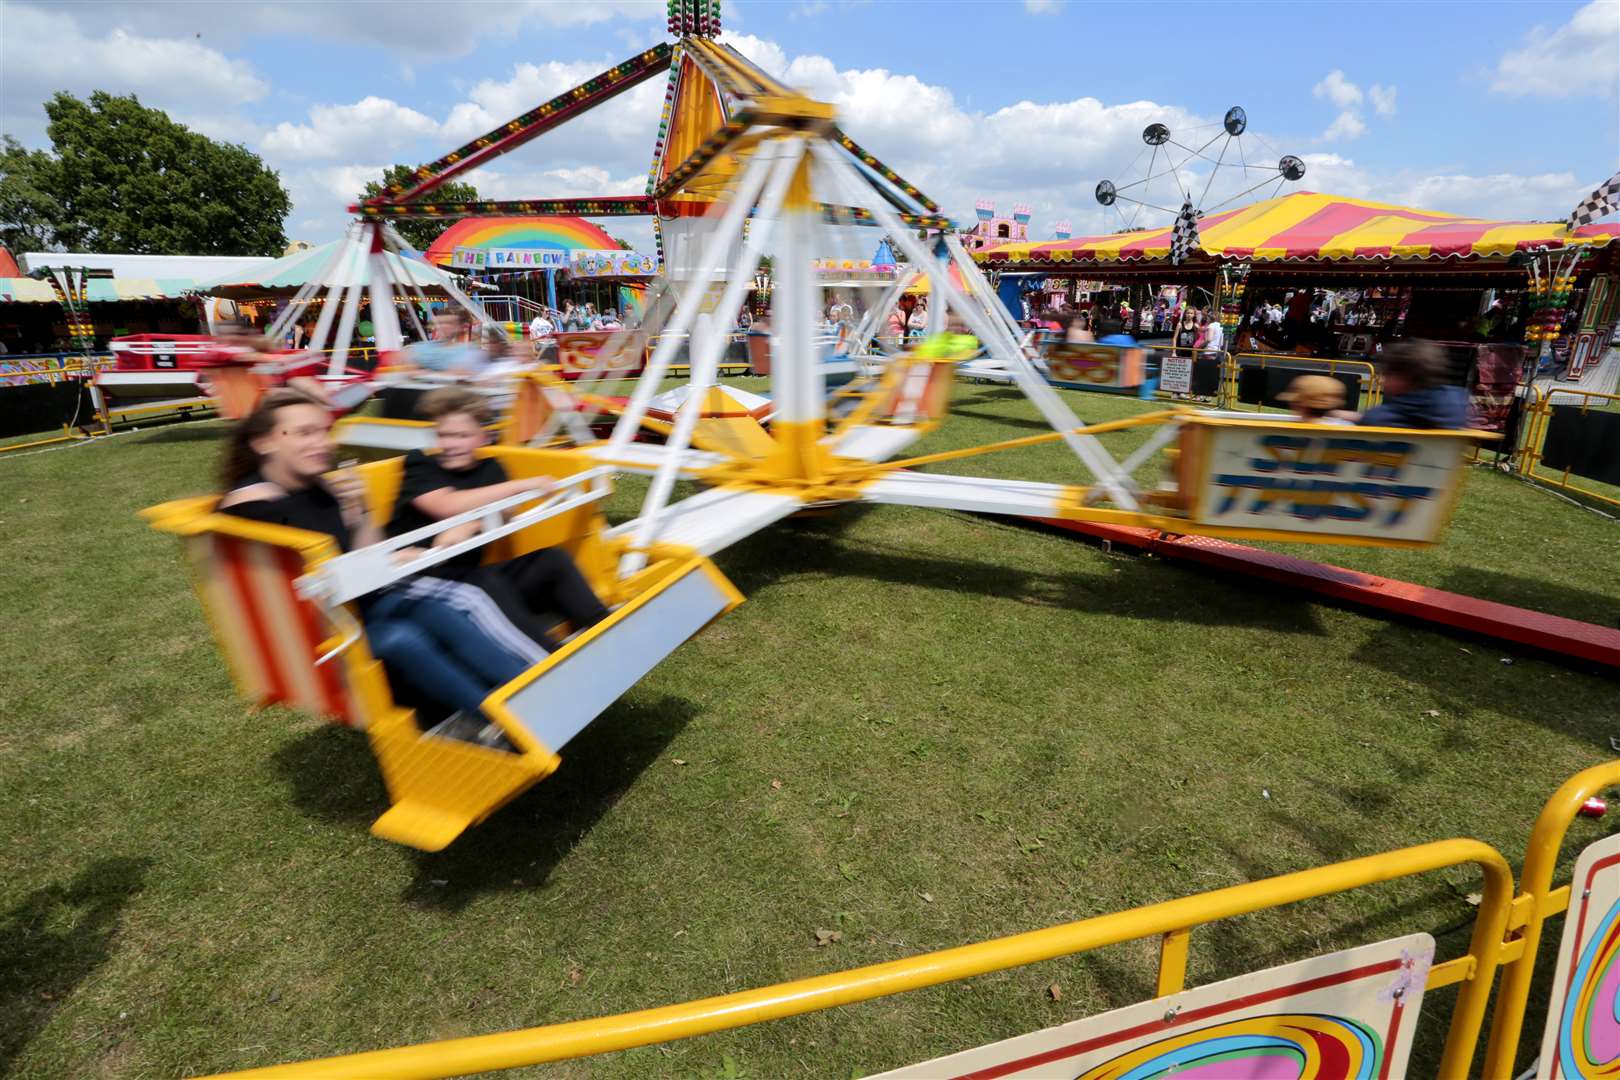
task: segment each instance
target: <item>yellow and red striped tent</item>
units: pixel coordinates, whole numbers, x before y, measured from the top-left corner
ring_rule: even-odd
[[[1199,224],[1199,247],[1206,259],[1253,261],[1302,260],[1421,260],[1451,258],[1505,258],[1519,251],[1561,248],[1580,245],[1604,246],[1620,238],[1620,224],[1587,225],[1570,232],[1563,222],[1494,221],[1312,192],[1297,192],[1204,217]],[[973,258],[994,268],[1047,267],[1064,263],[1107,263],[1169,260],[1172,226],[1157,229],[1048,241],[1005,244],[975,252]]]

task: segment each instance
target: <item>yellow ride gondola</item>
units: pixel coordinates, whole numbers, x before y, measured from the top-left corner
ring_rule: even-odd
[[[367,645],[353,601],[369,584],[398,576],[389,555],[397,540],[342,555],[328,536],[214,512],[214,497],[184,499],[151,508],[142,514],[153,527],[182,538],[209,621],[242,697],[256,705],[285,704],[365,731],[394,805],[371,828],[380,837],[426,850],[438,850],[557,768],[562,747],[674,648],[743,599],[711,562],[673,544],[653,547],[644,570],[619,580],[613,569],[629,544],[607,536],[599,501],[612,490],[606,472],[570,454],[501,446],[480,452],[497,458],[513,478],[548,476],[558,479],[556,492],[467,544],[484,541],[490,561],[560,544],[612,610],[607,619],[565,641],[543,661],[488,695],[483,710],[502,729],[511,749],[496,749],[422,729],[413,710],[396,703],[385,672]],[[358,467],[373,511],[391,508],[401,480],[403,458],[392,458]],[[495,504],[433,525],[435,531],[499,513],[504,507]]]

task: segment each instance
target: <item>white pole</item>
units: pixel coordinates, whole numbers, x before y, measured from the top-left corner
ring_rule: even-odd
[[[634,390],[630,401],[618,421],[608,444],[612,452],[621,452],[638,430],[648,404],[662,379],[682,335],[688,333],[710,283],[723,274],[723,260],[758,197],[773,163],[772,157],[756,149],[740,178],[731,202],[704,248],[694,279],[679,296],[673,321],[663,334]],[[671,272],[671,264],[666,263],[666,274]],[[794,150],[795,159],[803,149]]]
[[[344,243],[340,240],[318,273],[304,282],[293,298],[268,330],[267,335],[272,341],[279,340],[285,333],[289,325],[299,317],[299,310],[320,287],[328,281],[344,250]]]
[[[819,287],[812,261],[812,215],[818,212],[812,207],[792,207],[782,215],[781,233],[773,264],[773,286],[771,332],[772,382],[774,411],[773,425],[810,423],[825,415],[825,394],[816,394],[816,384],[823,380],[816,343],[818,332]]]
[[[964,319],[990,351],[1009,366],[1015,382],[1119,506],[1135,511],[1140,506],[1117,477],[1117,464],[1094,437],[1074,434],[1073,429],[1083,425],[1038,373],[1002,323],[979,304],[968,302],[949,279],[948,267],[909,232],[883,200],[869,198],[870,189],[830,145],[816,144],[812,150],[844,185],[849,198],[869,209],[880,225],[898,242],[917,266],[928,269],[934,297],[946,300]],[[963,271],[966,279],[979,273],[970,261]]]
[[[757,159],[776,169],[759,203],[760,217],[750,230],[738,263],[732,269],[712,316],[705,320],[703,330],[693,336],[689,352],[692,368],[688,396],[683,403],[642,507],[634,549],[622,558],[619,569],[621,577],[634,573],[646,564],[646,550],[656,539],[663,523],[663,514],[683,456],[710,389],[714,385],[727,336],[714,330],[708,319],[726,319],[735,313],[751,284],[803,152],[803,140],[794,137],[784,146],[779,142],[755,152]],[[691,292],[683,299],[694,307],[701,299],[701,290]],[[716,235],[709,246],[724,238]]]
[[[370,268],[369,252],[369,230],[363,227],[355,243],[355,268],[358,278],[347,286],[347,294],[327,375],[334,378],[343,374],[357,317],[361,297],[365,290]]]
[[[382,245],[383,239],[379,230],[371,256],[372,270],[369,290],[376,351],[378,358],[385,352],[397,352],[403,344],[395,301],[394,279],[388,253]]]

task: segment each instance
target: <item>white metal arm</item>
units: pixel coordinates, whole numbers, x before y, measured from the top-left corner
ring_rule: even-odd
[[[508,535],[610,495],[612,469],[602,465],[558,480],[555,487],[544,494],[533,492],[514,495],[333,558],[294,582],[299,594],[331,609],[403,580]],[[434,537],[465,524],[482,521],[486,527],[477,535],[443,547],[429,548],[421,555],[401,563],[395,554],[403,549],[430,544]],[[506,517],[506,512],[538,498],[539,504]]]

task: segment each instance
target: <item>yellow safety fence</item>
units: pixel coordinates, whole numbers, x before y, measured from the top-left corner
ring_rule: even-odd
[[[1527,479],[1561,490],[1573,492],[1615,506],[1620,506],[1620,490],[1606,485],[1600,487],[1582,486],[1580,477],[1573,478],[1569,466],[1560,471],[1544,469],[1542,464],[1548,429],[1556,407],[1578,407],[1583,414],[1595,410],[1620,408],[1620,394],[1559,388],[1550,389],[1534,386],[1520,426],[1521,437],[1518,461],[1518,472]]]
[[[1571,886],[1552,884],[1565,835],[1584,800],[1620,782],[1620,759],[1585,770],[1568,780],[1545,805],[1532,831],[1517,892],[1507,860],[1491,846],[1473,839],[1441,840],[1011,936],[813,978],[657,1008],[503,1033],[428,1043],[229,1074],[236,1077],[409,1078],[449,1077],[609,1053],[713,1033],[855,1003],[1139,940],[1158,938],[1159,962],[1155,998],[1183,991],[1193,932],[1221,920],[1452,867],[1476,865],[1484,880],[1468,950],[1429,969],[1426,988],[1459,987],[1436,1077],[1451,1080],[1472,1076],[1509,1080],[1526,1021],[1534,963],[1548,920],[1569,908]],[[1473,1068],[1497,969],[1504,972],[1481,1072]],[[1528,1017],[1537,1028],[1545,1017]]]
[[[1361,385],[1360,410],[1364,410],[1382,401],[1382,381],[1376,365],[1366,360],[1309,357],[1283,354],[1243,353],[1227,353],[1223,371],[1223,391],[1219,403],[1222,408],[1237,409],[1241,407],[1238,394],[1241,369],[1246,366],[1265,368],[1274,367],[1314,374],[1318,373],[1332,376],[1341,374],[1354,375]],[[1264,406],[1256,403],[1256,410],[1263,410]]]

